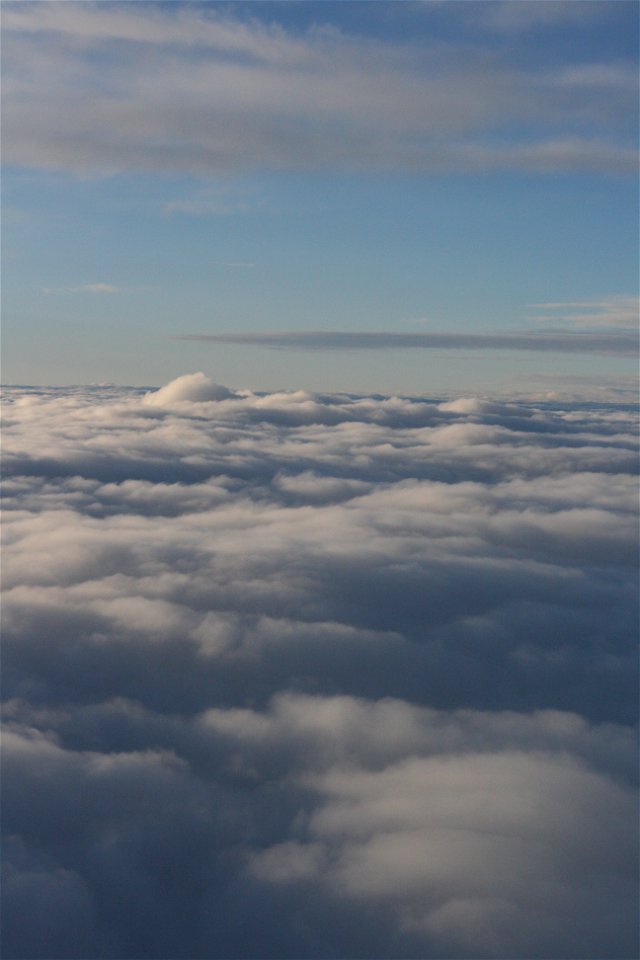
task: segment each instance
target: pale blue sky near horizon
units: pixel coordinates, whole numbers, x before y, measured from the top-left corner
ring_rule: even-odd
[[[637,5],[632,3],[276,3],[6,3],[4,18],[3,381],[7,383],[87,383],[158,384],[195,369],[235,387],[416,393],[526,390],[526,385],[627,384],[638,367],[633,354],[452,349],[305,350],[179,340],[181,336],[323,332],[496,334],[574,330],[576,338],[601,329],[613,337],[634,327],[638,281],[637,94]]]

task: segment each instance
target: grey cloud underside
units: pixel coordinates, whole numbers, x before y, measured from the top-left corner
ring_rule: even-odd
[[[297,35],[276,26],[191,8],[178,13],[120,4],[15,4],[7,7],[3,21],[5,89],[3,107],[4,156],[7,163],[84,173],[155,172],[209,175],[266,170],[432,173],[514,170],[539,174],[576,171],[616,174],[635,173],[637,166],[636,136],[637,92],[635,70],[624,62],[581,62],[569,68],[525,67],[496,55],[495,40],[475,33],[476,45],[377,42],[319,26]]]
[[[633,408],[619,404],[543,404],[234,391],[192,374],[151,393],[113,388],[10,389],[5,402],[4,645],[4,955],[8,958],[279,958],[380,957],[627,958],[637,954],[636,774],[637,424]]]
[[[638,354],[638,335],[636,331],[606,333],[564,332],[497,334],[441,333],[437,332],[417,333],[321,331],[227,334],[191,334],[178,336],[173,339],[300,350],[450,349],[487,350],[522,350],[529,351],[634,355]]]

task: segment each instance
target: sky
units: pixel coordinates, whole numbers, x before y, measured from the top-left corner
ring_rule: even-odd
[[[233,387],[437,394],[575,391],[594,395],[627,390],[636,372],[634,337],[637,323],[637,4],[624,2],[340,3],[10,2],[3,3],[3,382],[29,384],[110,383],[153,386],[197,369]]]
[[[288,960],[412,960],[625,960],[638,955],[637,654],[637,410],[621,403],[412,398],[234,390],[199,373],[180,376],[156,390],[83,386],[6,389],[3,443],[3,956],[10,960]]]
[[[7,960],[625,960],[638,955],[638,453],[637,4],[624,2],[83,3],[5,1],[2,5],[3,510],[2,535],[2,951]]]

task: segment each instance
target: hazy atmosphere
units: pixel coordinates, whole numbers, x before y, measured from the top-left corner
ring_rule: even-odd
[[[3,955],[9,960],[481,960],[630,960],[638,954],[638,451],[637,4],[633,2],[157,2],[5,2],[2,9],[3,192]]]

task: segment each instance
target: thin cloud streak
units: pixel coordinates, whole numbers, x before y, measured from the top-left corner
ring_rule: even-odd
[[[47,287],[43,288],[43,293],[47,294],[86,293],[102,295],[103,294],[115,294],[121,292],[121,288],[109,283],[100,282],[98,283],[90,283],[77,286],[57,287]]]
[[[213,264],[215,266],[219,266],[237,269],[252,269],[255,267],[255,263],[251,262],[237,261],[214,261]]]
[[[604,299],[588,301],[552,302],[531,304],[532,308],[545,312],[529,319],[576,328],[624,328],[637,329],[640,312],[640,302],[637,296],[613,296]]]
[[[517,350],[550,352],[589,353],[628,356],[637,354],[638,348],[638,336],[636,332],[610,333],[570,333],[564,332],[500,334],[442,333],[433,332],[421,333],[323,331],[298,331],[292,332],[226,334],[188,334],[174,337],[175,340],[182,340],[309,351],[404,349],[444,349]]]

